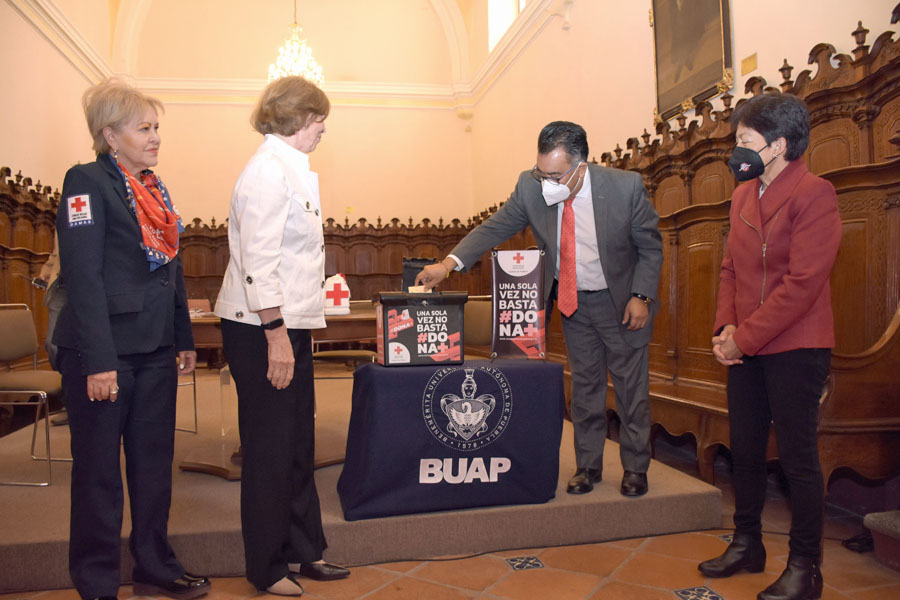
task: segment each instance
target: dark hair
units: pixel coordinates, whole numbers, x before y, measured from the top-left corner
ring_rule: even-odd
[[[753,97],[741,103],[736,109],[731,119],[734,128],[740,125],[753,129],[764,137],[768,144],[781,137],[784,137],[787,143],[785,157],[789,162],[801,157],[809,144],[809,113],[806,104],[793,94],[765,93]]]
[[[588,145],[586,133],[583,127],[575,123],[564,121],[554,121],[545,126],[540,132],[538,142],[538,154],[546,154],[561,146],[574,161],[581,160],[586,161],[588,156]]]

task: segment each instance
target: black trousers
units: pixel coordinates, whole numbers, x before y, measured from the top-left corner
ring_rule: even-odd
[[[816,560],[820,559],[824,512],[824,485],[818,457],[816,431],[819,399],[829,371],[831,353],[829,349],[801,349],[774,354],[743,358],[743,364],[729,367],[727,392],[728,400],[735,500],[735,532],[761,536],[761,518],[767,487],[766,448],[770,422],[774,425],[780,463],[788,482],[792,515],[789,545],[791,553]]]
[[[322,527],[319,500],[314,479],[315,427],[314,418],[315,404],[311,336],[308,330],[288,330],[296,363],[291,385],[282,390],[276,390],[266,378],[268,363],[268,345],[263,328],[222,319],[222,329],[224,352],[237,388],[240,437],[243,457],[241,487],[241,514],[247,579],[261,591],[288,574],[288,563],[309,563],[320,559],[327,545]]]
[[[130,547],[135,563],[133,579],[150,583],[164,583],[181,577],[185,571],[176,558],[167,538],[167,528],[171,498],[177,376],[174,348],[162,348],[150,354],[120,356],[117,371],[119,394],[116,402],[104,401],[91,402],[88,397],[79,352],[60,346],[57,357],[67,403],[73,461],[71,489],[69,568],[74,585],[83,598],[116,595],[120,581],[120,547],[124,497],[120,465],[120,441],[124,447],[132,524]]]

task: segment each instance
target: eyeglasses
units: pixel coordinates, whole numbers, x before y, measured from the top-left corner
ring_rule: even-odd
[[[544,180],[548,180],[559,184],[563,178],[579,166],[584,161],[578,161],[568,169],[560,175],[558,176],[546,174],[539,170],[536,165],[530,170],[530,174],[536,181],[541,182]]]

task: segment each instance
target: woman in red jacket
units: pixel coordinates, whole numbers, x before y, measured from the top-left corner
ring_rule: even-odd
[[[740,104],[733,116],[737,143],[729,165],[742,183],[733,193],[726,253],[721,268],[713,352],[719,363],[729,366],[727,388],[735,497],[735,537],[722,556],[700,563],[699,570],[708,577],[727,577],[739,571],[763,572],[766,560],[761,533],[761,516],[767,488],[766,447],[770,422],[774,423],[780,463],[789,484],[792,517],[789,561],[781,577],[757,596],[759,600],[796,600],[819,599],[823,581],[819,570],[824,507],[824,484],[818,458],[816,436],[818,401],[827,377],[834,337],[829,278],[841,238],[841,223],[834,186],[809,172],[801,157],[809,142],[809,114],[802,100],[787,94],[763,94]]]

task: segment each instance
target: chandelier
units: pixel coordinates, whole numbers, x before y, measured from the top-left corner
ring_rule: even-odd
[[[306,45],[306,40],[300,39],[302,28],[298,23],[296,15],[296,0],[294,6],[294,20],[290,27],[290,36],[278,50],[278,57],[275,63],[269,65],[268,82],[288,75],[299,75],[321,87],[324,81],[324,77],[321,66],[313,58],[311,49]]]

